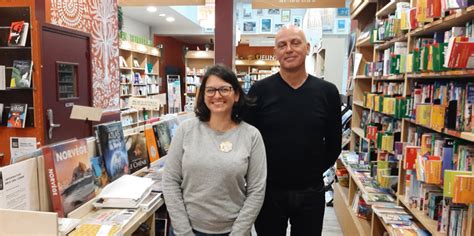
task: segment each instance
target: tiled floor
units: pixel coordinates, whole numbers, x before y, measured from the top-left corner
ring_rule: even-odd
[[[322,235],[327,236],[343,236],[339,223],[335,214],[334,208],[330,207],[326,207],[325,212]],[[288,227],[287,234],[287,236],[290,236],[290,227]],[[253,228],[252,232],[252,236],[257,235]]]

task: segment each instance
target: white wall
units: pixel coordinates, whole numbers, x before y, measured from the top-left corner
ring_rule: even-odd
[[[123,18],[123,24],[122,31],[137,36],[145,37],[146,38],[152,40],[150,36],[150,30],[151,26],[148,25],[139,21],[135,20],[124,15]]]

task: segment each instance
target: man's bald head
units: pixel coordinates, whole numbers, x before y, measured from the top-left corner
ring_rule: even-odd
[[[284,25],[277,33],[275,37],[275,44],[277,44],[278,40],[283,36],[289,34],[296,34],[300,36],[300,38],[305,42],[303,43],[307,43],[307,42],[304,31],[300,28],[294,25]]]

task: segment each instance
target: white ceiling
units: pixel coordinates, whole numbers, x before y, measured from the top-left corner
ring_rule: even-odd
[[[203,44],[210,43],[211,39],[214,41],[214,34],[202,34],[203,30],[199,25],[179,13],[170,7],[164,6],[157,6],[157,12],[151,13],[146,11],[146,7],[122,7],[125,16],[141,23],[151,26],[153,33],[162,36],[171,36],[185,43],[194,44]],[[241,35],[241,39],[240,43],[247,44],[252,40],[257,40],[263,37],[263,41],[269,38],[273,40],[274,35]],[[170,23],[164,19],[169,16],[175,17],[175,22]],[[161,12],[167,15],[164,17],[160,17]]]

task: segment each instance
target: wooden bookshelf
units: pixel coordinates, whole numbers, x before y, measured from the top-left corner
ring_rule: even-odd
[[[410,36],[417,36],[433,34],[434,32],[443,30],[447,30],[454,26],[461,25],[474,17],[474,5],[473,5],[455,14],[450,15],[419,27],[416,29],[410,32]]]
[[[448,235],[445,233],[441,233],[437,231],[437,221],[433,220],[430,218],[423,212],[417,209],[412,208],[405,200],[405,196],[403,195],[397,195],[397,198],[401,204],[402,205],[423,225],[433,236],[441,236]]]
[[[364,0],[353,12],[351,8],[351,19],[356,19],[360,16],[364,16],[367,14],[364,14],[365,12],[370,11],[372,12],[375,11],[375,7],[377,2],[377,0]]]
[[[408,73],[407,76],[408,78],[419,79],[432,79],[453,78],[467,78],[474,77],[474,70],[470,69],[468,70],[453,70],[441,72],[432,72],[412,73]]]
[[[396,8],[396,4],[400,2],[409,2],[409,0],[392,0],[387,4],[386,4],[383,8],[376,12],[376,17],[379,18],[386,17],[394,12]]]
[[[380,76],[363,76],[366,72],[359,68],[356,75],[352,75],[353,91],[353,112],[351,128],[351,150],[358,146],[364,138],[364,132],[360,124],[365,109],[396,119],[394,115],[375,111],[363,105],[364,94],[373,92],[372,87],[379,81],[395,82],[404,82],[403,97],[407,97],[410,93],[414,82],[425,80],[431,83],[439,79],[454,81],[474,79],[474,69],[456,69],[439,72],[404,73],[398,75]],[[361,64],[378,61],[384,51],[392,47],[398,42],[407,42],[408,52],[412,51],[418,37],[431,37],[436,32],[447,30],[454,26],[465,26],[466,22],[474,20],[474,5],[455,13],[428,23],[422,24],[416,29],[409,31],[404,31],[389,40],[376,42],[374,46],[368,37],[356,41],[355,52],[362,54]],[[334,205],[337,212],[344,212],[350,216],[342,216],[338,213],[338,217],[352,218],[354,222],[353,226],[348,224],[341,224],[344,233],[348,235],[356,234],[355,230],[361,235],[381,235],[385,232],[392,236],[392,228],[384,223],[374,214],[371,221],[362,222],[352,211],[351,206],[355,192],[359,189],[363,190],[363,185],[351,176],[347,196],[348,204]],[[368,25],[376,19],[383,19],[395,12],[397,2],[411,2],[411,8],[416,7],[416,1],[400,0],[381,0],[375,1],[351,0],[351,20],[358,20],[356,28],[351,29],[358,34]],[[404,200],[406,171],[399,167],[397,199],[398,204],[404,206],[413,217],[413,221],[418,225],[425,228],[433,235],[446,235],[446,233],[437,232],[437,222],[428,217],[425,213],[412,208]],[[470,132],[460,132],[444,128],[438,131],[428,126],[417,124],[414,120],[402,118],[400,128],[401,134],[400,141],[407,142],[409,128],[415,126],[426,128],[428,132],[440,134],[444,137],[454,137],[464,143],[474,144],[474,134]],[[468,207],[468,222],[465,235],[473,235],[473,204]],[[345,202],[345,193],[340,186],[336,186],[334,190],[341,202]],[[388,151],[376,150],[377,154]],[[352,168],[347,166],[350,173]],[[394,154],[393,150],[387,152]],[[400,161],[397,166],[402,166]]]
[[[384,50],[391,47],[396,43],[394,42],[406,42],[408,38],[408,35],[406,34],[403,35],[397,38],[392,39],[382,44],[377,45],[375,48],[375,50]]]
[[[370,37],[367,37],[359,40],[357,40],[356,45],[356,47],[366,47],[373,46],[370,42]]]

